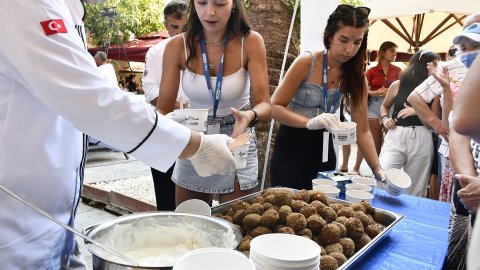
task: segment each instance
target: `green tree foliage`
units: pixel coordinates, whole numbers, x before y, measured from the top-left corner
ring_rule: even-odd
[[[146,34],[155,31],[165,31],[163,24],[163,9],[164,5],[163,0],[108,0],[103,4],[85,4],[86,15],[84,20],[86,28],[89,33],[89,44],[96,45],[103,45],[109,42],[113,44],[123,42],[130,40],[136,36]],[[115,14],[111,13],[115,10]]]

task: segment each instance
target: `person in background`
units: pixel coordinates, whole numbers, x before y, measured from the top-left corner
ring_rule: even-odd
[[[166,39],[151,47],[148,51],[146,57],[145,67],[142,79],[142,85],[145,92],[145,99],[155,107],[159,93],[160,81],[162,74],[163,56],[166,45],[171,39]],[[161,210],[166,211],[176,209],[175,196],[175,185],[171,180],[174,164],[164,173],[152,168],[151,170],[154,186],[157,210]],[[165,20],[164,23],[170,37],[179,34],[186,20],[186,14],[188,7],[188,3],[183,0],[171,0],[165,7],[163,12]],[[180,85],[176,100],[175,108],[180,108],[179,100],[183,104],[185,96]]]
[[[86,154],[88,145],[84,133],[91,135],[131,154],[146,164],[162,171],[167,170],[177,158],[188,158],[200,175],[206,176],[219,173],[227,173],[235,170],[235,161],[227,145],[231,138],[225,135],[205,135],[192,131],[160,114],[142,100],[118,90],[118,86],[108,84],[99,73],[93,59],[86,49],[82,19],[84,12],[82,2],[69,0],[45,1],[22,0],[18,1],[0,1],[0,29],[3,37],[0,49],[0,136],[0,188],[7,188],[25,200],[37,206],[64,224],[74,227],[75,215],[80,198]],[[73,234],[42,216],[0,189],[0,258],[2,269],[17,270],[60,269],[87,269],[80,261],[74,266],[71,259],[80,253]],[[12,25],[23,25],[29,27],[12,27]]]
[[[136,93],[137,89],[137,85],[135,80],[135,76],[134,74],[130,74],[127,78],[127,86],[128,92],[135,93]]]
[[[271,109],[269,99],[266,49],[261,35],[251,30],[245,17],[242,0],[208,0],[198,1],[190,0],[184,33],[171,38],[165,49],[163,70],[157,107],[164,115],[173,111],[180,83],[189,102],[190,107],[194,109],[209,109],[207,134],[223,133],[235,137],[247,131],[252,134],[249,147],[246,167],[226,176],[216,175],[209,177],[202,177],[197,174],[188,160],[178,160],[173,171],[172,179],[176,185],[176,201],[178,205],[186,200],[195,198],[211,203],[212,195],[218,193],[220,202],[225,202],[252,193],[254,187],[258,185],[258,165],[257,148],[254,127],[258,120],[265,121],[270,118]]]
[[[381,45],[378,51],[377,65],[369,69],[366,73],[369,88],[368,95],[368,118],[369,128],[375,143],[375,148],[378,154],[380,153],[383,142],[383,130],[380,111],[380,108],[391,83],[399,79],[402,70],[398,67],[392,64],[396,60],[398,46],[394,43],[390,41],[384,41]],[[363,153],[358,149],[356,157],[356,161],[352,171],[359,173],[361,164],[363,160]]]
[[[430,130],[425,127],[407,101],[408,95],[421,83],[428,77],[427,63],[432,63],[436,66],[440,59],[438,55],[426,50],[420,50],[412,56],[405,72],[401,75],[399,80],[394,81],[389,88],[386,96],[380,108],[381,120],[384,127],[388,131],[385,137],[385,141],[380,154],[380,163],[385,170],[393,168],[403,169],[412,179],[412,184],[404,193],[417,196],[426,197],[433,155],[433,149],[432,136]],[[393,112],[390,117],[389,111],[393,104]]]
[[[363,7],[356,7],[348,5],[339,5],[329,17],[323,39],[326,50],[322,51],[301,53],[295,60],[271,98],[272,106],[272,117],[281,123],[276,137],[271,160],[271,176],[272,186],[281,186],[299,189],[312,189],[311,180],[317,177],[318,171],[335,170],[336,159],[331,136],[328,131],[339,126],[339,120],[334,114],[340,105],[342,95],[351,108],[352,121],[357,123],[357,142],[375,176],[379,180],[384,179],[384,172],[379,163],[372,136],[368,128],[367,111],[367,83],[364,74],[368,27],[368,17],[370,9]]]
[[[116,75],[115,70],[112,64],[108,63],[107,62],[107,55],[106,53],[102,51],[98,51],[94,56],[95,62],[101,75],[105,78],[106,81],[113,85],[117,86],[118,84],[117,78]]]

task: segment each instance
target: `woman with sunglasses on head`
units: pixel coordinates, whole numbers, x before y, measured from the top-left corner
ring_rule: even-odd
[[[439,60],[439,56],[429,51],[421,50],[414,54],[410,60],[408,67],[398,80],[392,83],[380,108],[382,125],[388,130],[380,155],[380,163],[385,170],[392,168],[402,168],[412,178],[412,185],[404,192],[411,195],[426,197],[433,155],[433,150],[432,135],[430,129],[425,127],[416,114],[413,108],[408,103],[407,98],[414,89],[428,77],[429,73],[427,67],[427,63],[437,64]],[[392,116],[389,115],[392,104],[394,108]]]
[[[339,120],[334,113],[339,107],[342,95],[352,107],[352,121],[357,122],[357,142],[373,172],[377,179],[384,179],[384,173],[379,163],[373,140],[368,128],[367,113],[367,82],[364,76],[365,60],[366,53],[369,9],[364,7],[355,7],[348,5],[339,5],[329,17],[324,34],[325,51],[307,52],[300,54],[291,66],[271,98],[272,108],[272,117],[281,123],[275,139],[271,162],[271,176],[272,186],[284,186],[299,189],[311,189],[311,180],[316,177],[319,171],[335,170],[336,159],[331,136],[328,131],[339,126]]]
[[[254,126],[257,122],[269,119],[271,111],[268,88],[268,80],[265,45],[262,38],[257,32],[251,31],[243,11],[242,0],[191,0],[183,33],[172,38],[165,50],[163,70],[157,107],[163,114],[172,113],[180,82],[189,102],[190,107],[194,109],[209,109],[207,134],[223,133],[235,137],[247,131],[253,134],[250,143],[246,167],[228,175],[216,175],[201,178],[195,171],[189,161],[178,160],[171,176],[176,185],[176,201],[177,205],[186,200],[195,198],[211,203],[212,195],[219,194],[220,202],[228,201],[253,192],[253,188],[258,185],[258,161]],[[254,104],[250,106],[250,98]]]
[[[383,141],[382,125],[380,119],[380,108],[386,94],[391,83],[398,80],[401,70],[400,68],[392,64],[396,58],[398,45],[390,41],[387,41],[382,43],[378,51],[377,65],[369,69],[366,73],[369,88],[368,95],[368,120],[370,131],[374,140],[377,153],[380,153],[381,148]],[[363,160],[363,156],[361,151],[357,151],[356,162],[352,171],[359,173],[360,171],[360,166]]]

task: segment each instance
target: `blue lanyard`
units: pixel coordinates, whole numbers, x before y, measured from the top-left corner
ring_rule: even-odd
[[[328,67],[327,50],[324,50],[323,55],[323,82],[322,86],[323,94],[324,112],[330,113],[334,113],[335,111],[335,105],[339,102],[340,98],[340,91],[339,93],[340,82],[336,90],[334,95],[332,104],[329,107],[328,100],[328,87],[327,82],[328,84],[327,71]]]
[[[220,97],[223,78],[224,60],[224,52],[222,55],[218,69],[217,76],[215,92],[213,90],[211,83],[209,71],[208,60],[206,50],[206,46],[205,39],[202,32],[200,32],[200,46],[203,65],[204,73],[206,80],[207,86],[209,93],[212,98],[213,106],[213,116],[215,119]],[[223,45],[226,49],[228,42],[228,32],[224,39]]]

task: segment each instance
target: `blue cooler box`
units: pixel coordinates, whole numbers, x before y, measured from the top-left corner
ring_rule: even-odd
[[[345,185],[349,183],[352,183],[351,178],[351,176],[340,172],[334,171],[326,171],[322,172],[318,172],[317,174],[317,178],[334,180],[337,182],[337,186],[340,190],[339,198],[341,199],[345,199],[345,193],[346,189]]]

